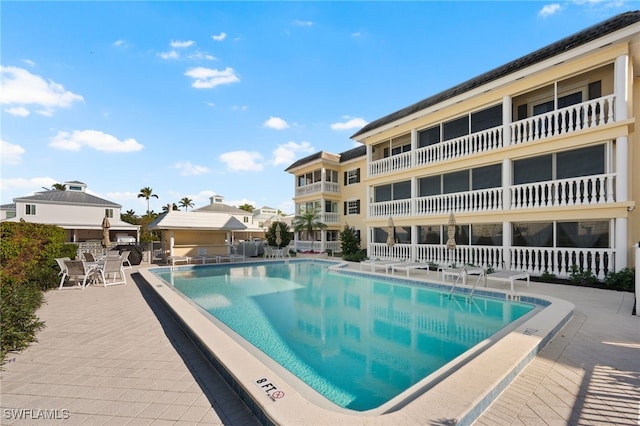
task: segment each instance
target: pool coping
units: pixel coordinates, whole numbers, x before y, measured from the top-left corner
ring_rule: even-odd
[[[518,292],[520,301],[546,305],[541,311],[527,319],[481,353],[466,362],[464,366],[426,390],[414,389],[415,397],[401,406],[395,405],[392,412],[380,413],[375,410],[360,412],[345,410],[341,411],[324,408],[312,402],[287,381],[281,378],[279,373],[258,359],[225,332],[210,321],[187,299],[153,273],[171,268],[158,266],[139,270],[140,274],[168,308],[190,337],[263,424],[378,424],[383,425],[439,423],[451,423],[465,425],[473,423],[491,403],[567,322],[573,315],[574,305],[561,299]],[[344,272],[422,285],[427,285],[427,281],[415,277],[407,278],[385,274],[348,270]],[[276,387],[285,397],[273,400],[256,382],[262,379]],[[476,291],[476,295],[488,295],[505,299],[511,296],[508,292],[484,288]],[[451,287],[445,283],[437,282],[430,277],[428,286]],[[291,259],[283,262],[327,262],[321,260]],[[235,264],[235,266],[269,263],[274,261],[257,261]],[[172,268],[176,270],[189,270],[202,266],[191,265]]]

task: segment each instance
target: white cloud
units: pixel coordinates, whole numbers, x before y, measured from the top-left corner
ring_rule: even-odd
[[[298,157],[300,153],[312,153],[316,151],[310,142],[305,141],[298,143],[291,141],[284,144],[279,145],[273,152],[273,165],[277,165],[284,164],[288,165],[294,162],[294,160]]]
[[[36,63],[32,60],[28,59],[24,59],[23,62],[27,65],[33,68],[36,67]]]
[[[226,39],[227,35],[225,32],[221,32],[220,34],[216,35],[212,35],[212,39],[215,41],[222,41]]]
[[[225,204],[233,206],[238,207],[242,205],[247,204],[254,206],[254,208],[258,208],[260,207],[255,200],[250,200],[246,198],[244,198],[240,200],[226,200],[225,198],[224,202]]]
[[[40,76],[33,74],[27,70],[21,68],[8,66],[0,66],[0,104],[26,107],[28,105],[35,105],[42,108],[39,112],[44,115],[52,115],[55,108],[64,108],[69,107],[75,102],[84,102],[83,97],[67,90],[60,84],[50,80],[46,80]],[[21,112],[23,117],[25,112]]]
[[[180,56],[178,52],[174,50],[170,50],[172,51],[162,52],[158,53],[158,57],[159,56],[163,59],[167,60],[176,59]]]
[[[139,143],[134,139],[130,138],[122,141],[111,135],[95,130],[77,130],[72,133],[61,131],[53,138],[49,145],[50,146],[57,149],[72,151],[78,151],[84,146],[100,151],[107,152],[133,152],[143,150],[143,145]]]
[[[216,60],[217,58],[210,54],[206,52],[199,51],[195,51],[195,52],[189,54],[188,57],[191,60],[205,60],[209,61]]]
[[[282,130],[288,128],[289,128],[289,124],[284,120],[281,118],[272,116],[267,120],[263,123],[263,126],[269,128],[278,130]]]
[[[235,151],[222,154],[219,157],[220,161],[226,164],[228,169],[231,171],[259,171],[263,170],[263,166],[262,161],[263,159],[261,154],[257,152],[242,151]]]
[[[201,166],[193,164],[188,161],[178,162],[171,167],[180,170],[180,174],[183,176],[195,176],[210,173],[211,171],[207,166]]]
[[[24,107],[11,107],[13,108],[8,108],[4,111],[11,115],[23,117],[30,115],[30,111]]]
[[[36,178],[6,178],[0,179],[0,188],[3,192],[6,191],[19,189],[32,192],[41,191],[45,188],[50,188],[54,184],[59,182],[52,178],[48,177],[38,177]]]
[[[294,26],[305,27],[309,27],[313,26],[313,22],[311,21],[294,20],[293,23]]]
[[[111,44],[115,47],[127,47],[128,45],[128,43],[124,40],[120,39],[115,41]]]
[[[347,121],[335,123],[331,124],[331,129],[336,130],[342,130],[359,129],[368,124],[367,121],[361,118],[355,118],[344,116],[343,119],[347,120]]]
[[[212,69],[201,67],[189,68],[185,73],[185,75],[194,79],[192,87],[200,89],[209,88],[213,88],[220,85],[239,82],[240,80],[233,69],[229,67],[223,70]]]
[[[555,3],[553,4],[546,5],[539,11],[539,15],[543,17],[547,17],[552,15],[560,11],[562,9],[561,8],[560,4]]]
[[[25,149],[18,145],[12,144],[4,140],[0,140],[0,151],[2,154],[0,158],[2,164],[12,165],[16,165],[21,164],[22,160],[22,155],[25,151]]]
[[[232,105],[232,110],[246,111],[248,110],[248,106],[244,105],[234,105],[233,107]]]
[[[176,41],[172,40],[169,45],[173,48],[186,48],[191,46],[195,44],[195,42],[191,40],[181,41]]]

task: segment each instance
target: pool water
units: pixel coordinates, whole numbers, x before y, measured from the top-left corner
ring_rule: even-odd
[[[450,298],[447,291],[407,283],[328,271],[328,263],[300,262],[270,262],[265,264],[256,264],[202,267],[156,273],[163,279],[326,398],[341,407],[359,411],[374,409],[398,395],[533,309],[534,305],[475,296],[472,301],[459,297]]]

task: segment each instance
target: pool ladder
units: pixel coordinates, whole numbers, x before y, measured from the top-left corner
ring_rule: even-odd
[[[468,275],[466,266],[458,276],[455,281],[450,291],[449,296],[450,300],[453,296],[453,294],[457,284],[462,278],[463,284],[464,284]],[[472,300],[474,292],[480,280],[484,278],[486,281],[486,273],[483,269],[478,276],[471,289],[469,296],[468,296],[470,301]]]

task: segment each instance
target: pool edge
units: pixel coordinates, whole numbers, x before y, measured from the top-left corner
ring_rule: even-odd
[[[176,320],[212,364],[263,424],[313,424],[322,418],[322,423],[341,424],[423,424],[429,420],[440,421],[445,420],[464,425],[473,423],[495,399],[569,320],[573,316],[574,305],[561,299],[519,293],[520,297],[546,301],[550,304],[538,314],[523,323],[466,365],[432,388],[391,412],[381,413],[375,411],[345,413],[318,407],[306,399],[275,373],[215,326],[211,328],[211,322],[202,320],[202,314],[163,281],[148,270],[157,268],[140,269],[140,274],[163,302]],[[275,402],[262,392],[255,380],[261,377],[266,377],[277,382],[277,386],[284,391],[285,397]],[[466,377],[472,369],[474,378]]]

